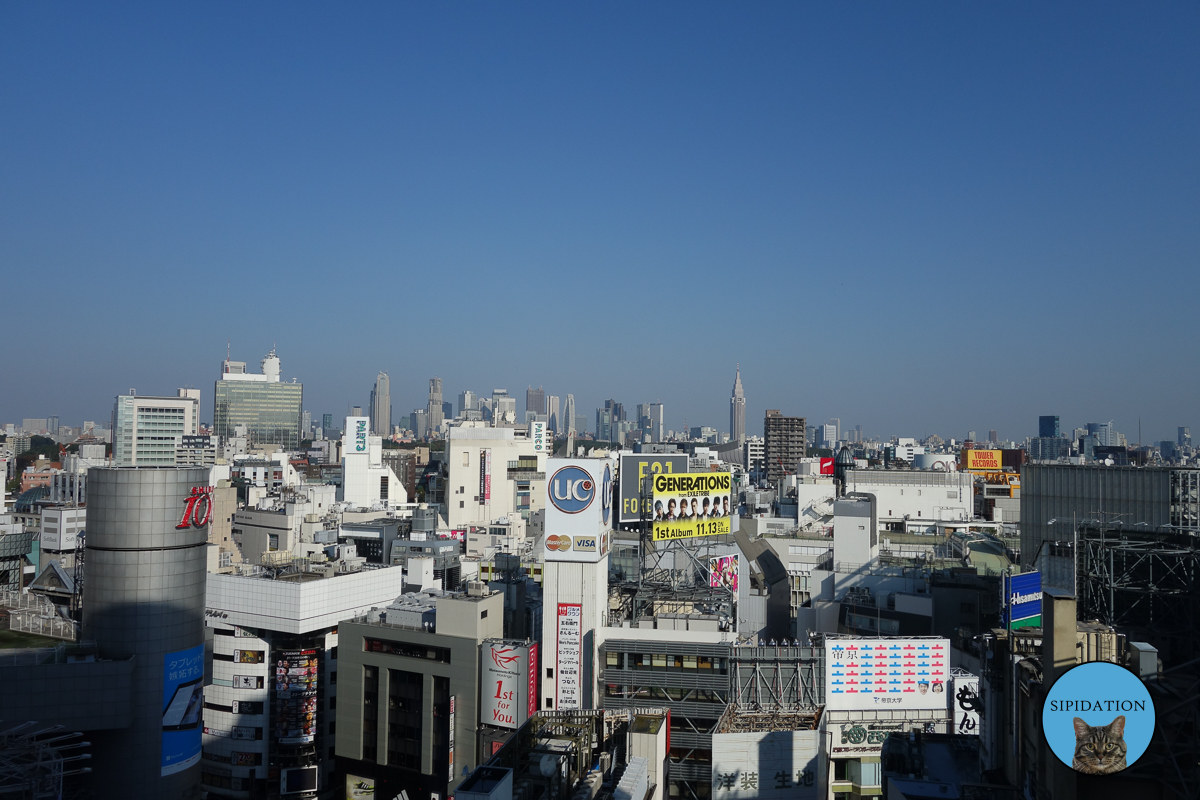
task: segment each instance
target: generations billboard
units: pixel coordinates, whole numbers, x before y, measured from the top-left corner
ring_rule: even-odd
[[[483,668],[481,672],[481,688],[480,723],[516,730],[532,714],[530,707],[536,705],[536,644],[529,645],[522,641],[488,640],[483,643]]]
[[[745,733],[712,734],[712,772],[711,797],[715,800],[814,800],[825,797],[824,783],[820,777],[821,731],[799,730]]]
[[[949,669],[949,641],[942,638],[921,638],[907,639],[895,637],[886,639],[827,639],[826,644],[826,708],[832,710],[893,709],[898,710],[927,709],[946,709]]]
[[[999,471],[1003,470],[1002,451],[997,449],[989,450],[972,449],[963,451],[964,463],[964,469],[971,471]]]
[[[710,580],[710,588],[724,587],[736,594],[738,590],[738,577],[739,559],[738,554],[709,558]]]
[[[654,521],[653,526],[653,540],[660,541],[731,533],[730,500],[732,477],[727,471],[676,475],[660,473],[653,478]]]
[[[1003,586],[1002,611],[1008,629],[1013,630],[1026,627],[1040,627],[1042,623],[1042,592],[1040,571],[1004,576]]]
[[[315,741],[316,723],[317,686],[319,670],[317,651],[313,649],[279,651],[275,656],[275,683],[274,724],[276,741],[281,744],[307,744]]]
[[[204,644],[189,649],[165,654],[163,665],[163,709],[161,744],[161,776],[167,776],[183,770],[199,762],[201,751],[201,713],[203,701]]]
[[[608,553],[611,537],[613,486],[613,462],[607,459],[547,459],[547,500],[543,554],[546,561],[598,562]]]
[[[647,519],[654,519],[652,478],[659,474],[686,474],[688,470],[688,458],[687,454],[669,455],[643,454],[621,454],[618,475],[618,522],[623,524],[640,522],[643,512]]]
[[[563,710],[581,708],[582,694],[582,604],[559,603],[557,609],[557,660],[554,679],[556,683],[556,709]]]

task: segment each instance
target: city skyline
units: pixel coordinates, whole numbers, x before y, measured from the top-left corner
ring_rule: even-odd
[[[848,422],[838,435],[852,433],[855,426],[861,426],[863,436],[883,440],[898,436],[922,439],[935,433],[945,439],[964,439],[974,430],[986,442],[990,430],[997,430],[999,440],[1020,442],[1039,435],[1039,412],[1010,429],[993,427],[995,422],[979,422],[957,431],[943,426],[920,430],[910,425],[894,430],[881,430],[869,420]],[[713,409],[709,417],[687,417],[673,411],[672,404],[652,389],[640,396],[601,390],[594,397],[608,396],[630,409],[644,401],[664,404],[665,430],[683,432],[692,427],[708,426],[729,434],[730,414],[728,391],[714,380],[711,384],[714,396],[709,404]],[[327,390],[314,392],[323,382],[290,373],[288,353],[279,353],[283,383],[295,381],[304,385],[304,411],[310,412],[314,422],[331,413],[337,428],[355,406],[369,414],[373,382],[369,376],[363,376],[361,397],[348,393],[338,406],[321,405],[320,397],[336,394]],[[1141,445],[1174,440],[1179,426],[1190,426],[1190,420],[1183,419],[1149,427],[1145,419],[1125,419],[1099,413],[1089,416],[1064,413],[1051,409],[1062,420],[1061,433],[1069,438],[1071,431],[1091,423],[1113,422],[1113,427],[1127,437],[1130,444],[1138,441],[1138,426],[1142,429]],[[202,381],[191,381],[169,386],[145,388],[134,385],[100,403],[104,409],[73,415],[69,412],[54,415],[65,425],[76,425],[85,420],[94,420],[104,427],[111,416],[113,398],[128,394],[129,388],[135,388],[139,395],[173,395],[178,388],[200,388],[200,422],[206,425],[213,423],[213,394]],[[438,380],[440,386],[446,382],[439,378],[403,375],[389,390],[392,408],[392,424],[406,427],[410,411],[428,409],[431,380]],[[806,417],[809,427],[820,427],[837,409],[828,409],[822,414],[785,402],[781,406],[756,401],[754,390],[745,393],[746,435],[763,436],[763,416],[767,408],[780,408],[785,416]],[[440,396],[457,398],[463,391],[470,391],[478,398],[488,398],[494,389],[508,389],[510,397],[521,390],[508,388],[519,384],[515,381],[488,384],[486,390],[480,381],[467,386],[452,386],[441,391]],[[594,410],[603,407],[605,400],[576,401],[575,413],[589,417],[589,425],[581,432],[594,433]],[[0,424],[48,416],[46,408],[6,414],[0,400]],[[580,394],[554,385],[541,391],[547,399],[554,390],[561,397]],[[260,358],[234,350],[232,357],[253,366]],[[371,372],[391,385],[388,368]],[[741,363],[735,364],[736,385],[741,386]],[[357,388],[356,382],[342,383],[344,388]],[[520,423],[526,408],[519,405]],[[715,407],[725,397],[720,410]],[[534,380],[540,387],[546,382]]]

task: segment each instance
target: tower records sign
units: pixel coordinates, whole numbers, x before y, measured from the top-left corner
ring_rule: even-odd
[[[653,477],[653,540],[661,541],[704,536],[731,534],[730,502],[731,474],[727,472],[709,472],[711,473],[659,474]]]

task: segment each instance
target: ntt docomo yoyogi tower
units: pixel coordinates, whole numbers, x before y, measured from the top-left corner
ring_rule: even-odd
[[[204,673],[204,611],[208,530],[212,512],[209,468],[131,467],[89,469],[81,638],[95,641],[101,659],[134,660],[129,726],[92,738],[91,788],[100,797],[181,798],[198,796]]]
[[[552,459],[547,459],[547,498],[545,526],[543,580],[544,603],[541,675],[541,707],[546,710],[595,708],[597,636],[604,625],[607,609],[609,553],[611,542],[615,461],[608,459]]]

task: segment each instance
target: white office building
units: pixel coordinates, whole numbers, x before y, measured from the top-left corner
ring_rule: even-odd
[[[342,459],[343,473],[342,500],[354,508],[389,508],[406,504],[408,500],[406,488],[392,469],[382,462],[382,437],[369,433],[370,420],[366,417],[347,417],[342,442]]]
[[[446,447],[448,474],[446,489],[447,523],[452,530],[465,530],[472,526],[484,526],[503,517],[518,516],[526,519],[545,505],[545,483],[546,445],[529,436],[526,428],[504,427],[484,427],[482,423],[466,422],[448,429]]]
[[[113,414],[113,441],[112,466],[176,466],[176,450],[182,445],[183,437],[196,435],[199,427],[199,391],[194,389],[179,389],[176,397],[137,396],[133,393],[116,397]]]

